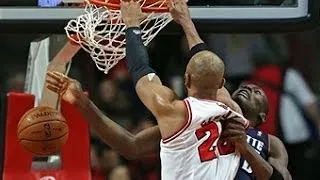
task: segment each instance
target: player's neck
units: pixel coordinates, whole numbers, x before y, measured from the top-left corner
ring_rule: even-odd
[[[217,91],[211,90],[205,90],[201,91],[197,90],[191,90],[188,92],[188,96],[193,97],[199,99],[214,100],[218,99],[217,98]]]

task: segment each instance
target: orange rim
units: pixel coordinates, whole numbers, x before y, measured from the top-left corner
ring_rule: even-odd
[[[98,6],[105,6],[111,9],[118,9],[116,10],[120,9],[120,4],[109,3],[100,1],[98,0],[88,0],[91,1],[89,2]],[[160,13],[169,12],[169,8],[167,7],[141,7],[141,10],[144,12],[158,12]]]

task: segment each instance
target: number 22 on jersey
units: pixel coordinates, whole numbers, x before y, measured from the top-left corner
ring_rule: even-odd
[[[204,123],[201,128],[197,129],[195,133],[196,136],[198,140],[200,140],[206,136],[208,133],[209,135],[205,141],[198,147],[198,151],[201,162],[209,161],[217,158],[216,148],[218,147],[219,153],[223,155],[228,154],[234,152],[234,147],[230,144],[223,143],[223,142],[218,140],[219,136],[219,132],[218,125],[213,121],[209,121],[208,123]],[[217,146],[214,146],[214,144],[218,139]]]

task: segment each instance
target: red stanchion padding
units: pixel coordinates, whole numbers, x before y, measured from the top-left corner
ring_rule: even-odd
[[[68,103],[62,101],[62,113],[68,123],[69,129],[69,137],[67,143],[65,144],[61,154],[63,168],[67,174],[66,175],[67,179],[87,180],[91,179],[90,164],[90,148],[89,131],[89,127],[87,122],[77,109]]]
[[[4,163],[3,180],[13,180],[22,179],[26,180],[28,179],[26,175],[29,173],[31,166],[32,158],[32,154],[27,151],[19,144],[17,136],[17,126],[20,119],[25,112],[34,107],[34,101],[35,99],[33,95],[20,93],[8,93],[7,98],[7,109],[5,141]]]
[[[91,180],[90,161],[89,127],[85,120],[75,108],[66,102],[62,102],[62,112],[68,123],[69,129],[69,136],[68,140],[62,149],[61,156],[61,169],[55,170],[31,170],[32,158],[32,154],[24,149],[19,143],[18,141],[16,132],[18,123],[23,114],[30,109],[34,107],[34,96],[32,95],[16,93],[9,93],[8,98],[7,121],[6,128],[4,169],[3,180],[18,180],[22,179],[25,180]]]

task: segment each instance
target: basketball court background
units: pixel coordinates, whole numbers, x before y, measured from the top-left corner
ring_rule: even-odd
[[[311,86],[315,93],[320,93],[319,59],[319,30],[313,30],[317,25],[319,17],[319,1],[310,1],[301,0],[293,1],[287,1],[281,5],[278,1],[269,2],[265,1],[247,1],[241,4],[236,1],[215,1],[211,2],[203,0],[190,1],[191,12],[198,29],[203,37],[218,54],[229,58],[229,65],[234,63],[236,67],[255,61],[249,53],[254,52],[268,58],[257,58],[263,61],[268,61],[272,64],[290,60],[290,64],[301,72]],[[63,28],[67,21],[81,14],[83,9],[76,7],[65,7],[57,6],[59,1],[47,4],[39,1],[12,1],[8,2],[1,2],[0,14],[0,57],[2,65],[0,67],[0,90],[2,94],[12,91],[22,92],[27,90],[38,96],[40,91],[37,84],[42,84],[41,73],[45,73],[43,68],[51,60],[67,40]],[[133,118],[126,115],[144,108],[136,98],[131,85],[125,72],[125,64],[120,63],[111,74],[105,75],[96,69],[86,52],[80,51],[74,59],[70,75],[78,79],[89,93],[91,98],[110,116],[123,125],[135,132],[152,125],[152,121],[145,121],[146,112],[140,113],[133,113]],[[184,69],[183,64],[185,50],[181,30],[178,26],[172,23],[150,44],[149,49],[152,61],[164,82],[173,88],[180,96],[184,95],[181,75]],[[119,158],[117,154],[102,145],[93,134],[91,141],[93,145],[92,151],[98,155],[90,158],[97,158],[93,164],[101,169],[107,169],[119,163],[131,168],[133,178],[138,179],[157,179],[159,167],[157,156],[152,157],[142,160],[127,162]],[[219,42],[239,44],[233,47],[246,47],[238,50],[243,51],[241,57],[248,61],[236,61],[236,57],[228,56],[224,51],[227,47],[216,47],[215,41]],[[101,91],[113,94],[117,89],[121,89],[120,94],[114,95],[121,104],[113,104],[109,102],[99,102],[98,99],[106,99],[115,97],[101,95]],[[229,80],[236,84],[241,80],[251,74],[239,72],[235,73],[237,78],[234,78],[232,74],[240,68],[231,68]],[[2,106],[3,119],[6,119],[8,98],[4,95]],[[264,46],[247,45],[253,41],[266,42]],[[255,65],[243,71],[254,73]],[[31,58],[30,51],[34,51],[36,58]],[[37,66],[29,66],[38,59]],[[129,101],[124,98],[129,96],[135,97]],[[132,109],[129,104],[134,104],[136,109]],[[282,34],[287,31],[294,32],[289,34]],[[82,3],[70,1],[66,3]],[[116,106],[125,106],[120,108],[113,108]],[[1,123],[1,128],[6,125]]]

